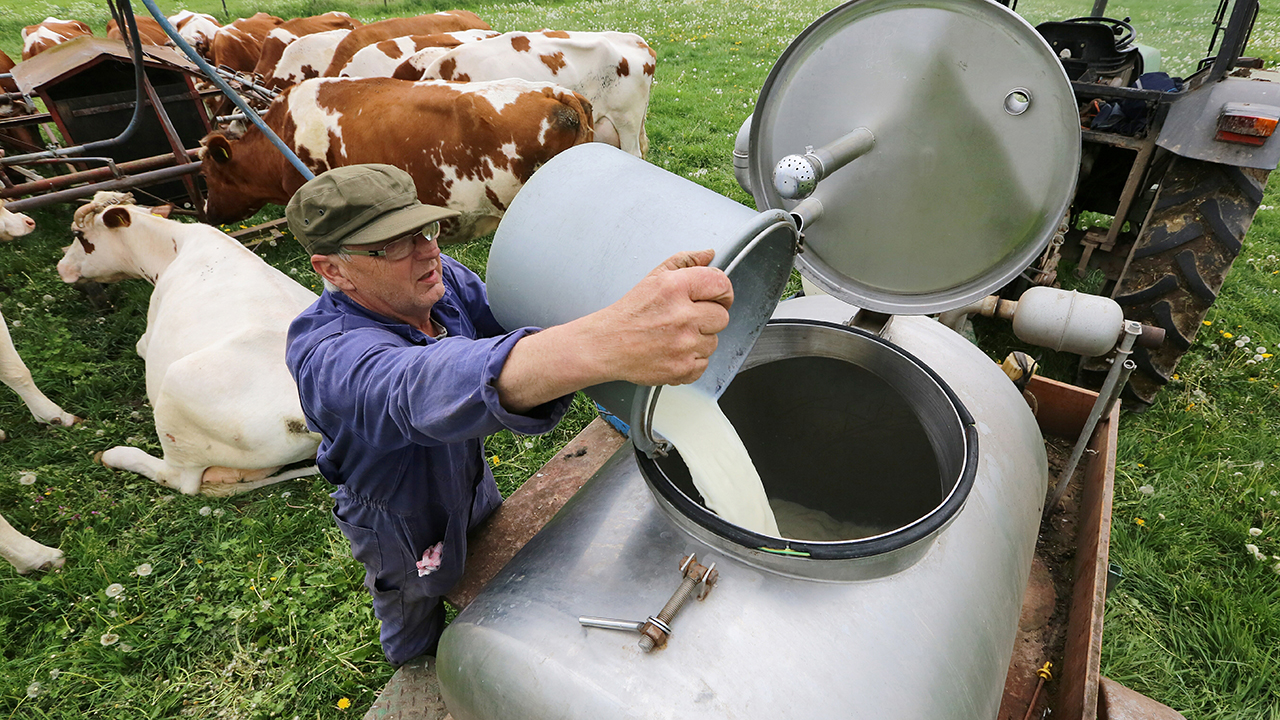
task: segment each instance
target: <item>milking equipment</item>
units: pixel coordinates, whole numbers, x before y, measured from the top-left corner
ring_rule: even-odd
[[[999,705],[1048,484],[1044,442],[1025,400],[996,363],[929,313],[1001,311],[1000,300],[984,300],[1040,256],[1060,225],[1072,193],[1081,139],[1073,94],[1056,56],[1028,24],[1001,6],[982,0],[854,0],[820,17],[785,50],[762,87],[738,164],[759,212],[615,149],[596,143],[570,148],[540,169],[511,204],[492,244],[487,277],[492,308],[505,327],[558,324],[606,307],[674,251],[711,247],[736,288],[729,324],[698,387],[719,401],[751,455],[769,494],[863,527],[860,536],[829,542],[763,536],[731,524],[704,508],[678,452],[651,430],[653,406],[662,390],[613,382],[586,392],[631,425],[631,438],[453,622],[441,640],[437,667],[445,700],[454,718],[995,718]],[[1002,307],[1029,337],[1097,352],[1130,337],[1120,316],[1057,293]],[[807,279],[829,293],[776,303],[794,264]]]

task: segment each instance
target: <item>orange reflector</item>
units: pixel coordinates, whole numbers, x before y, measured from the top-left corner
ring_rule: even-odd
[[[1260,146],[1275,132],[1280,116],[1280,108],[1272,106],[1249,103],[1226,103],[1218,119],[1216,140]]]

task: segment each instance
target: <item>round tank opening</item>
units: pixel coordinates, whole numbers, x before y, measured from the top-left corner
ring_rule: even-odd
[[[790,321],[770,324],[719,401],[759,471],[784,540],[844,547],[840,557],[880,552],[909,543],[940,528],[962,504],[975,463],[965,461],[970,449],[966,412],[935,375],[911,356],[879,338],[846,327],[817,323]],[[723,521],[705,507],[678,452],[641,465],[660,494],[696,522],[751,547],[760,547],[763,537]]]

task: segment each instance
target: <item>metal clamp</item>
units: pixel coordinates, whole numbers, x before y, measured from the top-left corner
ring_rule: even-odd
[[[692,553],[682,559],[681,568],[682,582],[660,612],[644,621],[635,621],[587,616],[578,617],[580,625],[587,627],[638,632],[642,636],[638,644],[646,653],[663,646],[672,632],[670,624],[694,590],[701,584],[697,599],[704,600],[719,578],[714,563],[704,567],[696,561],[696,555]]]

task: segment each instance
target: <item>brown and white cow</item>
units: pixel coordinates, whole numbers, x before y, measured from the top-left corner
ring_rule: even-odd
[[[592,138],[589,103],[578,94],[555,85],[511,79],[482,83],[412,82],[383,78],[349,79],[317,78],[292,86],[274,101],[263,119],[315,173],[350,164],[383,163],[400,166],[414,178],[421,201],[458,210],[463,214],[442,227],[442,243],[461,242],[492,231],[511,200],[536,169],[559,152]],[[268,202],[284,206],[304,180],[254,127],[237,140],[217,132],[205,138],[202,170],[208,185],[207,215],[211,222],[229,222],[249,216]]]
[[[176,222],[132,203],[127,194],[99,192],[90,204],[76,211],[72,228],[76,238],[58,264],[58,273],[66,283],[86,279],[104,282],[142,277],[154,284],[147,315],[147,328],[136,347],[145,364],[147,396],[152,406],[163,460],[135,447],[119,446],[105,451],[99,459],[109,467],[132,471],[186,494],[228,495],[318,471],[315,466],[275,474],[282,466],[314,458],[320,437],[307,429],[294,382],[285,365],[286,330],[293,318],[315,300],[315,295],[213,226]]]
[[[462,10],[449,10],[426,15],[404,18],[393,18],[369,24],[355,30],[340,43],[329,66],[323,73],[323,77],[337,77],[341,71],[361,48],[388,39],[412,35],[427,35],[476,29],[481,30],[492,30],[490,26],[473,12]]]
[[[37,152],[43,149],[40,139],[31,127],[20,127],[0,130],[0,156],[4,153],[6,148],[16,153]],[[4,119],[35,114],[35,108],[24,99],[14,96],[0,100],[0,119]],[[13,78],[0,78],[0,90],[7,94],[21,92]],[[9,74],[15,64],[8,55],[0,51],[0,73]]]
[[[297,39],[285,47],[277,64],[269,76],[263,76],[262,85],[278,92],[303,80],[319,77],[328,66],[338,45],[352,31],[343,29],[311,34]]]
[[[22,60],[27,60],[39,53],[49,48],[81,36],[89,36],[93,34],[91,30],[85,23],[75,20],[61,20],[50,16],[38,24],[24,27],[20,34],[23,42]]]
[[[489,30],[469,30],[431,35],[414,35],[389,39],[361,48],[341,71],[338,77],[391,77],[398,67],[411,56],[421,55],[428,50],[442,55],[461,44],[498,36],[497,32]]]
[[[134,18],[142,44],[158,45],[162,46],[169,44],[170,39],[156,20],[149,16],[140,16],[135,14]],[[114,18],[108,22],[106,34],[109,39],[122,40],[127,28],[122,31]]]
[[[213,60],[212,47],[212,40],[217,31],[222,27],[212,15],[184,10],[168,18],[183,39],[189,44],[203,57],[207,60]]]
[[[78,420],[65,412],[41,393],[32,380],[31,374],[15,350],[4,319],[0,315],[0,380],[16,391],[39,422],[56,425],[70,425]],[[64,565],[63,551],[46,546],[31,539],[14,529],[4,517],[0,515],[0,556],[13,565],[21,575],[35,570],[56,569]],[[0,241],[8,241],[30,233],[35,227],[34,221],[26,215],[10,212],[4,208],[4,201],[0,199]]]
[[[270,31],[283,23],[283,19],[263,12],[259,12],[249,18],[239,19],[219,29],[214,36],[212,43],[213,65],[224,66],[234,71],[252,72],[260,56],[263,43]]]
[[[354,30],[363,24],[344,12],[335,11],[316,16],[292,19],[271,30],[263,42],[260,55],[253,72],[262,78],[271,76],[287,46],[302,37],[317,33],[338,30]]]
[[[439,79],[464,82],[513,77],[534,81],[552,82],[580,93],[591,102],[596,140],[614,145],[641,158],[647,153],[648,142],[644,126],[657,55],[638,34],[617,32],[569,32],[545,30],[536,33],[515,32],[461,45],[442,55],[429,51],[406,60],[392,76],[404,79]]]

